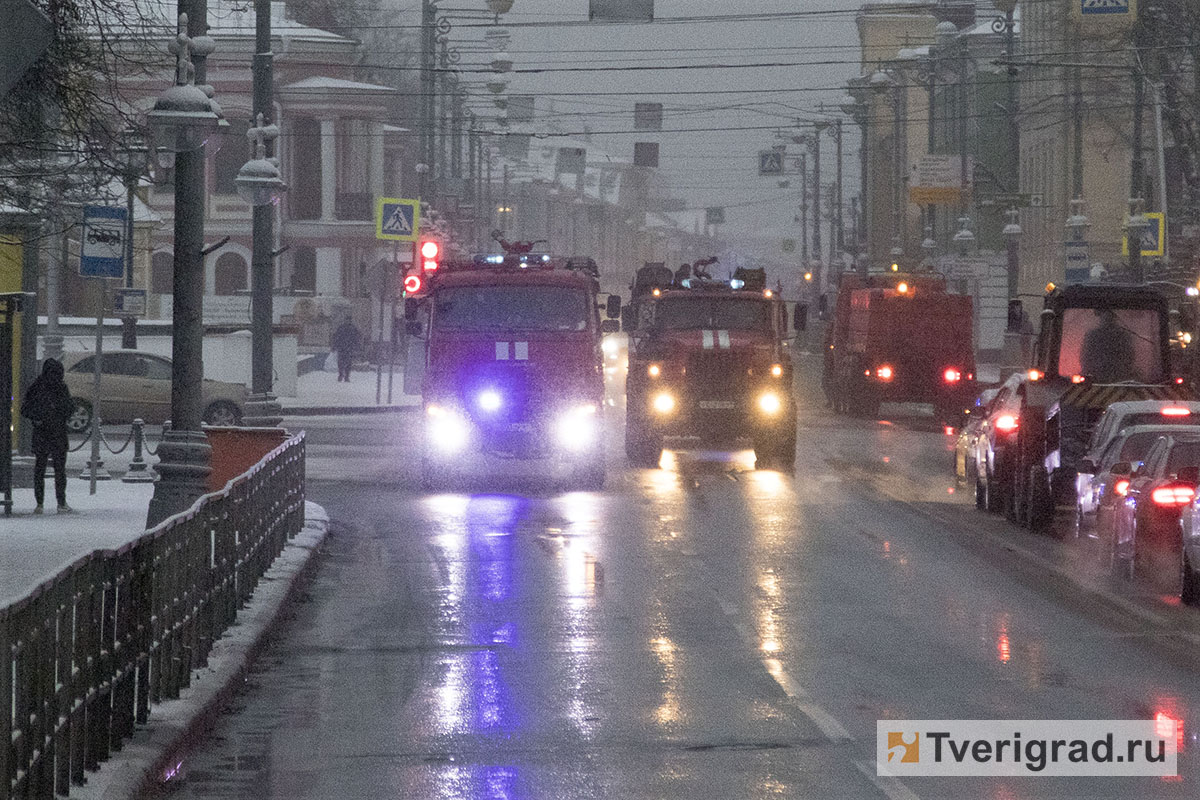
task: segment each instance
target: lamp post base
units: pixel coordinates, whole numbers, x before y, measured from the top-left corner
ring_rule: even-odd
[[[147,528],[153,527],[168,517],[186,510],[199,498],[208,492],[207,479],[211,471],[211,448],[204,432],[171,430],[166,432],[158,449],[159,460],[156,469],[160,476],[155,485],[154,493],[150,502],[147,519]]]
[[[271,392],[259,394],[251,394],[245,404],[243,411],[243,424],[248,427],[276,427],[282,422],[281,405]]]
[[[45,359],[52,359],[61,360],[64,352],[64,337],[60,334],[47,334],[43,336],[43,354]]]

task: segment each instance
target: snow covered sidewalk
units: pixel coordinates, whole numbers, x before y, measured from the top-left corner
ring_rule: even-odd
[[[386,371],[381,376],[379,393],[380,403],[376,405],[376,389],[377,377],[374,371],[353,371],[349,382],[338,382],[336,371],[314,371],[298,377],[297,397],[279,397],[285,414],[324,414],[381,412],[415,408],[420,405],[420,395],[404,395],[403,390],[404,375],[400,370],[392,375],[392,402],[388,404],[388,375]]]

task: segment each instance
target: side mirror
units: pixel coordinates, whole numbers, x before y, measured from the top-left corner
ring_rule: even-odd
[[[1133,465],[1127,461],[1122,461],[1112,465],[1109,470],[1113,475],[1118,475],[1127,476],[1133,473]]]
[[[636,322],[635,307],[631,305],[625,305],[620,312],[620,316],[621,328],[627,332],[636,330]]]
[[[1085,473],[1094,475],[1097,471],[1097,465],[1093,460],[1084,458],[1080,461],[1078,469],[1079,473]]]
[[[606,303],[606,315],[609,320],[616,320],[621,318],[622,305],[620,296],[614,294],[608,296]]]
[[[405,319],[411,321],[417,319],[419,311],[419,301],[415,298],[406,298],[404,302],[404,315]]]
[[[605,319],[600,322],[600,333],[615,333],[620,331],[620,322],[615,319]]]
[[[808,311],[808,306],[804,303],[797,303],[794,308],[793,313],[793,328],[797,331],[805,331],[807,327]]]
[[[406,321],[405,328],[406,333],[410,336],[421,337],[424,332],[424,327],[421,322],[409,319],[411,320]]]
[[[1195,485],[1200,485],[1200,466],[1191,465],[1180,468],[1176,475],[1177,480],[1183,483]]]

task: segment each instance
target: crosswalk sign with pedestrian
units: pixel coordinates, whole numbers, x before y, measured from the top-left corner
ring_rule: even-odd
[[[380,198],[377,203],[376,214],[376,238],[382,240],[415,242],[419,234],[419,199]]]

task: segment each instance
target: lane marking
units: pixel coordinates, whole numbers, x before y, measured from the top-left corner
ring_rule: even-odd
[[[855,761],[854,764],[865,777],[891,800],[920,800],[919,796],[905,786],[899,779],[892,776],[878,776],[875,764],[864,761]]]

